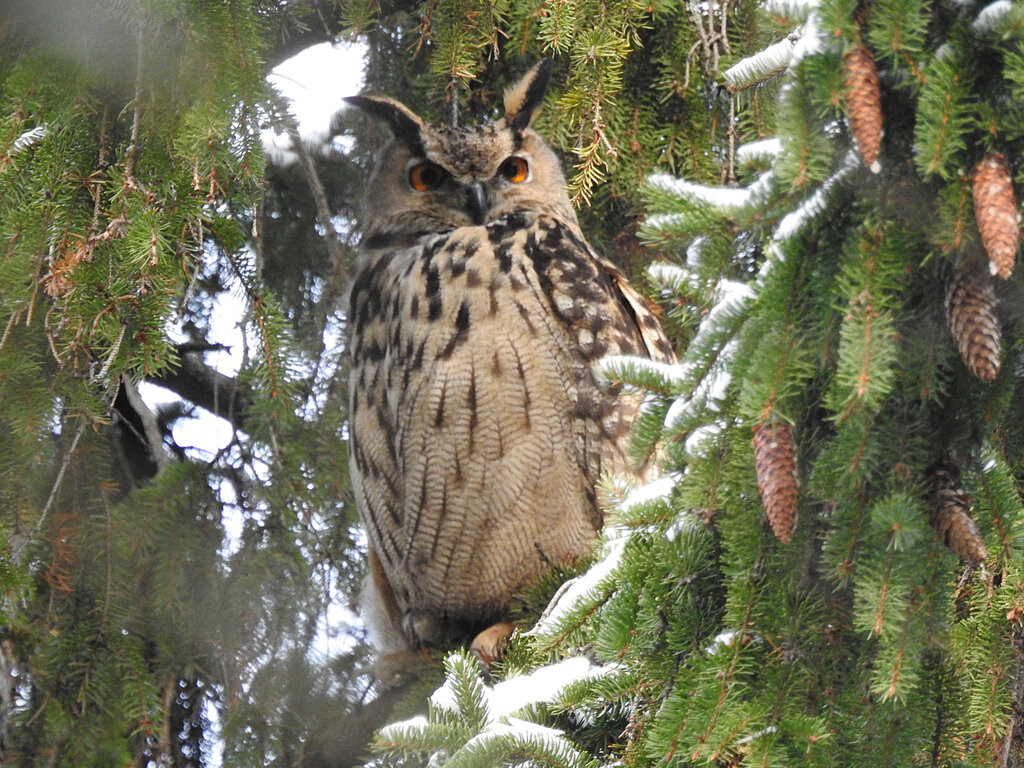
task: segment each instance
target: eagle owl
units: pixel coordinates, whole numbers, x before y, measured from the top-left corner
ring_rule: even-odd
[[[614,266],[594,252],[581,233],[556,155],[529,125],[546,92],[552,66],[546,59],[504,94],[505,116],[492,124],[459,128],[429,124],[395,99],[355,96],[348,101],[389,125],[394,135],[368,185],[359,258],[351,289],[348,318],[350,365],[350,469],[356,502],[368,535],[370,568],[362,605],[374,644],[382,654],[396,654],[422,646],[460,643],[503,619],[514,593],[550,567],[568,565],[591,550],[602,522],[594,487],[601,471],[625,468],[624,437],[638,402],[624,401],[596,370],[597,361],[606,354],[631,354],[669,361],[672,353],[654,314]],[[473,647],[484,657],[491,655],[510,628],[479,635]]]

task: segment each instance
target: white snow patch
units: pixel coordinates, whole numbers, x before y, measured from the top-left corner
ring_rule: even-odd
[[[536,624],[525,634],[532,635],[556,631],[559,624],[572,609],[581,601],[594,599],[602,588],[602,584],[617,568],[621,559],[627,538],[626,533],[610,526],[606,531],[609,537],[604,546],[602,558],[583,574],[566,582],[556,595]]]
[[[736,154],[737,158],[740,162],[752,162],[763,159],[771,159],[776,157],[781,153],[782,147],[780,138],[767,138],[746,143],[737,148]]]
[[[15,139],[11,147],[10,154],[15,154],[42,141],[46,137],[49,132],[48,127],[41,125],[24,132]]]
[[[716,423],[703,425],[693,430],[687,437],[684,442],[684,450],[687,455],[692,456],[700,455],[703,451],[706,443],[710,442],[714,437],[720,434],[722,430],[722,426]]]
[[[671,385],[680,382],[685,376],[685,368],[680,364],[668,364],[642,357],[627,355],[608,355],[598,360],[598,370],[606,376],[617,378],[622,378],[627,370],[641,371],[645,370],[650,373],[661,378]]]
[[[978,14],[973,24],[974,29],[983,35],[994,31],[1003,17],[1013,9],[1013,3],[1009,0],[997,0],[983,8]]]
[[[819,17],[816,10],[808,14],[799,39],[793,48],[789,66],[791,70],[803,59],[820,52],[824,49],[824,41],[820,29]]]
[[[724,72],[723,76],[728,84],[742,89],[781,74],[787,69],[792,58],[794,49],[800,37],[799,33],[793,33],[786,38],[769,46],[757,53],[741,60]]]
[[[715,187],[698,184],[665,174],[654,174],[648,178],[648,182],[653,186],[676,196],[706,203],[722,209],[735,209],[744,207],[752,203],[752,195],[749,188],[737,188]],[[652,217],[652,221],[659,218],[671,218],[667,217]]]
[[[700,282],[691,270],[686,267],[661,263],[656,263],[649,266],[646,270],[654,282],[664,285],[674,291],[696,290],[700,287]]]
[[[691,511],[685,511],[678,515],[676,519],[673,523],[665,532],[664,536],[669,541],[674,541],[681,534],[703,529],[703,527],[699,521],[697,515]]]
[[[504,719],[530,705],[553,702],[566,687],[575,682],[595,679],[603,676],[616,667],[596,665],[584,656],[576,656],[548,665],[541,667],[529,674],[511,678],[497,684],[493,688],[489,710],[489,717],[493,719]]]
[[[703,250],[709,241],[708,236],[702,235],[695,238],[686,250],[687,266],[695,269],[699,268],[703,262]]]
[[[738,637],[738,632],[734,630],[725,630],[717,635],[709,644],[705,649],[705,652],[710,655],[716,655],[721,649],[731,647],[736,641]]]
[[[713,371],[702,380],[690,397],[680,397],[675,400],[667,411],[664,422],[666,428],[671,429],[683,421],[696,415],[698,409],[702,406],[713,407],[714,402],[723,398],[726,390],[731,380],[731,375],[724,365],[718,364]],[[719,357],[719,362],[723,363],[731,359],[736,347],[731,344],[725,347]]]
[[[398,735],[403,730],[414,728],[422,728],[428,726],[428,721],[426,717],[422,715],[418,715],[408,719],[388,724],[381,729],[380,733],[383,738],[391,738]]]
[[[764,12],[773,16],[779,16],[793,20],[803,20],[819,7],[819,0],[765,0],[763,7]]]
[[[685,217],[680,214],[657,214],[646,217],[645,222],[646,228],[657,231],[670,228],[685,221]]]
[[[667,500],[682,477],[679,473],[670,473],[653,480],[631,491],[627,496],[618,506],[621,511],[629,511],[635,507],[645,503],[657,500]]]
[[[784,255],[779,245],[797,234],[815,218],[823,212],[827,206],[829,194],[833,186],[851,173],[860,163],[860,156],[856,149],[851,149],[839,169],[824,181],[819,188],[802,203],[798,209],[788,214],[780,221],[766,250],[767,257],[759,270],[756,284],[763,285],[774,263],[784,261]]]
[[[561,730],[516,718],[510,718],[508,722],[493,724],[480,733],[472,737],[456,754],[461,755],[478,749],[484,751],[491,742],[499,739],[504,740],[521,737],[534,742],[541,741],[550,752],[568,751],[575,757],[579,758],[580,762],[573,760],[572,765],[582,764],[582,758],[577,749],[565,736]]]

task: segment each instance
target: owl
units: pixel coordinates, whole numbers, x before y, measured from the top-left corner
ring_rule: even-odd
[[[668,362],[673,354],[655,315],[620,272],[593,250],[582,235],[556,154],[530,126],[547,90],[553,63],[546,59],[504,93],[505,116],[491,124],[459,128],[427,123],[403,104],[385,97],[352,97],[348,102],[389,125],[394,135],[368,185],[358,261],[349,295],[348,324],[351,477],[357,506],[368,536],[369,570],[362,606],[373,643],[380,654],[397,654],[425,646],[448,646],[475,638],[471,646],[485,660],[493,659],[512,627],[504,622],[513,595],[552,567],[567,566],[592,550],[602,519],[594,486],[601,472],[625,469],[625,435],[638,405],[602,378],[595,365],[606,354],[629,354]]]

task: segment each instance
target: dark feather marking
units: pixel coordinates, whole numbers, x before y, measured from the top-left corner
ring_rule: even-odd
[[[467,332],[470,324],[469,307],[468,302],[463,298],[459,308],[456,319],[456,333],[464,337]]]
[[[437,429],[444,425],[445,415],[446,385],[442,385],[440,393],[440,399],[435,414],[434,425]]]
[[[428,321],[435,321],[440,317],[442,310],[442,300],[440,294],[433,296],[430,300],[428,310]]]
[[[425,351],[426,339],[422,339],[417,349],[411,365],[411,370],[419,370],[422,366]]]
[[[510,273],[512,266],[512,261],[511,247],[509,244],[505,243],[498,248],[495,253],[499,262],[499,268],[502,273]]]
[[[530,310],[519,301],[514,301],[515,305],[524,321],[531,337],[536,338],[538,335],[537,329],[532,317]]]
[[[499,305],[498,306],[497,293],[498,287],[496,280],[492,279],[488,285],[489,297],[489,316],[493,317],[498,313]]]
[[[436,265],[429,265],[426,271],[426,296],[428,299],[438,295],[440,288],[440,272]]]
[[[530,409],[532,401],[529,389],[529,384],[526,378],[525,369],[517,348],[513,348],[513,353],[516,357],[517,371],[523,382],[522,393],[523,391],[523,414],[525,421],[525,425],[527,430],[531,429]]]
[[[440,517],[443,519],[447,510],[448,492],[447,481],[442,478],[442,500],[441,498]],[[439,525],[435,529],[431,549],[431,559],[436,560],[437,548],[440,542],[440,536],[443,526]],[[453,558],[449,558],[449,562],[446,565],[446,570],[451,567]],[[447,577],[442,583],[448,583]]]
[[[393,464],[398,464],[398,458],[395,443],[395,439],[396,433],[394,425],[384,409],[380,407],[375,408],[378,423],[382,431],[385,435],[385,444],[387,445],[389,454]]]
[[[405,538],[407,542],[412,542],[416,540],[419,527],[422,520],[425,508],[428,488],[428,473],[424,472],[420,485],[419,502],[414,513],[413,528],[409,535]],[[411,553],[412,549],[410,546],[407,550],[407,555]]]
[[[470,430],[468,451],[472,455],[473,449],[474,432],[478,424],[477,401],[477,388],[475,370],[475,366],[471,361],[470,368],[470,380],[467,395],[467,407],[469,411],[469,430]]]
[[[448,359],[453,353],[460,343],[464,342],[468,338],[469,318],[469,304],[464,298],[461,303],[457,314],[455,327],[456,331],[449,339],[446,345],[438,356],[438,359]]]

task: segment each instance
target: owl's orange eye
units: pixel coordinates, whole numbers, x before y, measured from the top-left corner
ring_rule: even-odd
[[[429,191],[435,189],[441,185],[447,176],[447,172],[440,166],[428,161],[426,161],[413,166],[409,171],[409,182],[414,190],[422,192]]]
[[[513,156],[505,160],[498,171],[504,178],[510,182],[518,184],[527,180],[529,176],[529,166],[527,160],[521,157]]]

